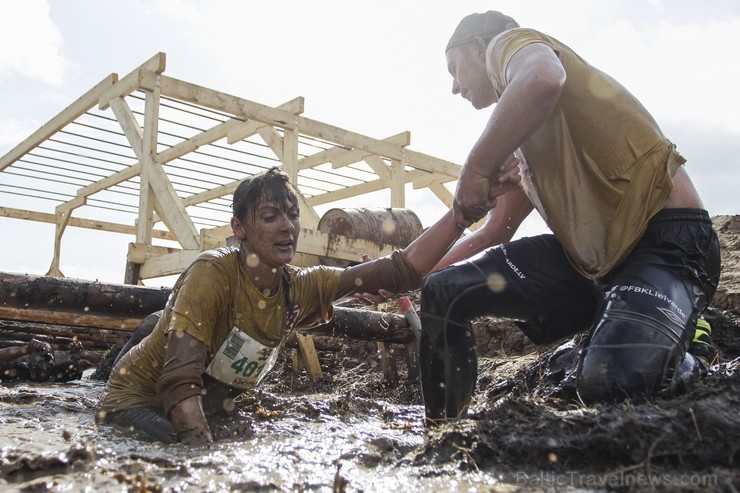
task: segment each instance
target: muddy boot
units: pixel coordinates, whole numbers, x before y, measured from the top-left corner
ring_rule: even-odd
[[[687,392],[693,388],[696,383],[700,380],[702,371],[702,364],[688,352],[687,352],[681,362],[677,367],[670,384],[666,391],[667,395],[674,395]]]
[[[582,355],[577,377],[578,396],[586,404],[600,402],[615,403],[627,398],[638,402],[664,391],[672,386],[672,379],[683,360],[694,330],[689,331],[683,321],[678,317],[668,300],[678,298],[671,293],[664,295],[648,287],[640,287],[630,283],[629,290],[622,286],[617,286],[609,293],[607,305],[602,317],[592,330]],[[694,373],[692,358],[686,362],[684,377]]]
[[[718,352],[714,347],[711,340],[711,326],[704,318],[700,318],[697,322],[694,337],[689,347],[688,351],[694,358],[699,365],[699,368],[702,375],[705,375],[709,368],[718,358]]]

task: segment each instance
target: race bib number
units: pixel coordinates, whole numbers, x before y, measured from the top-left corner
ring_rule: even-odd
[[[273,348],[264,345],[249,336],[234,326],[230,333],[218,351],[206,370],[207,374],[225,384],[240,389],[247,389],[257,385],[275,364],[279,352],[280,346]]]

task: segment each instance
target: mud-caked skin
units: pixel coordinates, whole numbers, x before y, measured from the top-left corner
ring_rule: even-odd
[[[677,366],[683,361],[694,334],[698,317],[714,294],[720,273],[719,245],[706,211],[669,209],[661,212],[649,223],[646,233],[630,255],[604,282],[597,285],[580,275],[571,265],[554,236],[548,235],[521,239],[486,251],[471,259],[430,275],[422,288],[420,317],[423,329],[420,352],[421,377],[427,417],[430,422],[457,419],[465,414],[475,385],[477,363],[474,338],[469,325],[472,319],[484,315],[513,318],[528,337],[538,344],[546,344],[591,328],[577,372],[577,390],[582,402],[617,402],[626,399],[638,400],[675,389],[671,382]]]

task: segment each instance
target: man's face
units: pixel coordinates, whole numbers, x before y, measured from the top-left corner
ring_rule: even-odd
[[[467,100],[477,109],[485,108],[496,102],[498,98],[491,82],[487,74],[485,55],[486,42],[480,38],[475,38],[471,43],[459,46],[448,50],[446,54],[448,70],[453,78],[452,93],[460,95]]]

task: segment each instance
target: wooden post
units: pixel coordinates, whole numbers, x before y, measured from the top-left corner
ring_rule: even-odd
[[[322,377],[323,373],[321,369],[317,353],[313,342],[312,337],[297,333],[296,334],[296,339],[298,343],[300,356],[309,376],[312,380],[316,380]]]

